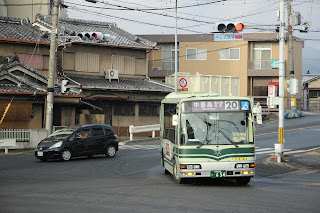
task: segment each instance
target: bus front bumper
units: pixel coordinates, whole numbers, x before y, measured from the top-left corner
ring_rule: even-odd
[[[208,162],[206,163],[180,163],[180,177],[183,178],[191,178],[206,177],[217,178],[248,177],[253,177],[255,174],[255,164],[251,162],[250,163],[246,162],[219,162],[211,163],[213,162]],[[200,164],[200,169],[199,167]]]

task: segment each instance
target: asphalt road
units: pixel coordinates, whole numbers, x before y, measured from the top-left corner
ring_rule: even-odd
[[[297,170],[293,168],[265,165],[264,160],[270,153],[257,154],[258,162],[256,177],[252,179],[248,186],[237,186],[235,182],[231,181],[220,182],[215,180],[193,181],[180,185],[174,183],[171,175],[165,175],[160,164],[159,139],[141,143],[128,143],[120,149],[115,158],[109,159],[103,155],[95,156],[91,159],[80,158],[67,162],[54,161],[42,162],[36,160],[32,152],[26,152],[0,156],[0,212],[102,212],[239,212],[319,212],[320,176],[319,171],[303,169]],[[300,130],[292,130],[295,134],[286,134],[288,139],[292,135],[290,139],[292,146],[287,148],[294,149],[300,144],[299,148],[303,148],[306,141],[311,141],[307,146],[314,145],[312,141],[320,137],[319,127],[311,127],[316,125],[308,123],[299,125]],[[272,146],[277,136],[268,130],[270,123],[265,125],[266,132],[259,130],[262,135],[257,137],[257,145],[262,149]],[[298,121],[294,121],[292,129],[297,128]],[[304,135],[304,141],[298,135]],[[298,122],[307,121],[307,118]],[[314,119],[314,115],[310,119]]]

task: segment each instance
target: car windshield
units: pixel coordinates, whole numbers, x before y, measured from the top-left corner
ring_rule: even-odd
[[[65,129],[61,129],[56,131],[47,137],[47,139],[56,140],[61,140],[65,139],[74,132],[75,129],[67,128],[63,128]]]
[[[220,144],[229,145],[235,145],[240,144],[249,143],[247,139],[247,118],[245,112],[230,113],[204,112],[199,113],[190,113],[181,115],[181,145],[193,145],[197,144],[202,145],[222,145]]]

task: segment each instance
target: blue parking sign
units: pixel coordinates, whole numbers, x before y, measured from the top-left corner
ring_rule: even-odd
[[[249,109],[249,101],[241,101],[241,110],[248,111]]]

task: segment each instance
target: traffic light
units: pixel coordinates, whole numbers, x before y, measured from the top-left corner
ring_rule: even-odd
[[[244,27],[245,27],[243,23],[233,23],[229,22],[231,23],[217,23],[216,26],[216,30],[221,33],[234,33],[243,31]]]
[[[62,80],[61,85],[61,91],[62,93],[66,93],[66,92],[70,91],[70,89],[69,80]]]
[[[100,42],[104,41],[108,42],[116,38],[115,36],[108,34],[104,34],[100,32],[81,32],[77,35],[83,40],[91,40]]]
[[[298,94],[298,79],[294,78],[293,78],[289,80],[287,80],[287,84],[288,84],[287,90],[291,95],[295,95]]]

